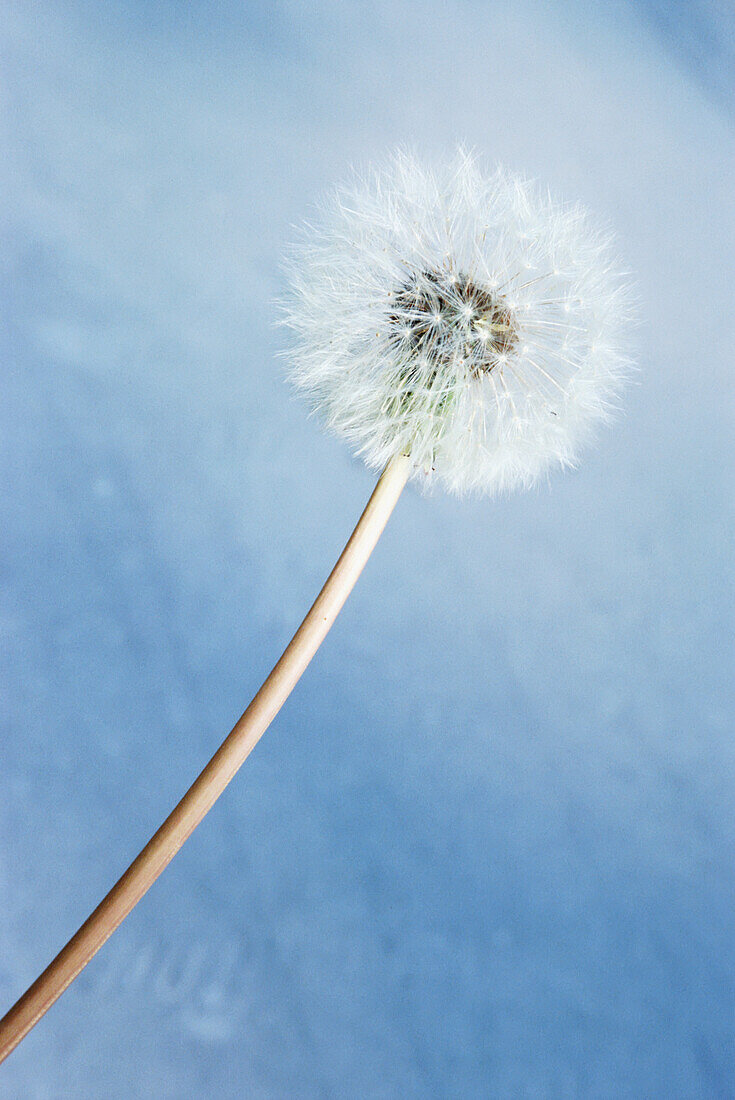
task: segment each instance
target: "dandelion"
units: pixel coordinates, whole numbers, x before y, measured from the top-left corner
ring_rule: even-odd
[[[319,228],[308,227],[289,261],[292,289],[284,318],[295,334],[291,376],[332,431],[345,438],[372,468],[382,468],[397,454],[410,453],[414,476],[437,481],[453,493],[491,493],[529,486],[554,466],[574,464],[581,445],[614,406],[629,365],[622,347],[630,312],[630,296],[623,278],[616,273],[610,241],[579,207],[563,208],[530,182],[501,169],[485,176],[472,156],[460,151],[452,163],[432,172],[404,153],[394,156],[385,169],[339,189],[325,207]]]
[[[383,473],[328,581],[276,665],[227,738],[151,840],[90,917],[0,1023],[0,1060],[6,1056],[48,1009],[151,886],[221,794],[280,709],[326,635],[361,572],[409,478],[438,482],[451,491],[493,493],[531,485],[553,466],[572,464],[594,427],[610,415],[629,367],[622,340],[630,313],[630,294],[612,259],[611,245],[580,208],[563,208],[525,180],[501,170],[485,177],[472,157],[460,152],[449,166],[432,173],[404,154],[395,156],[386,169],[337,192],[325,211],[321,228],[308,228],[290,260],[291,292],[284,318],[294,333],[291,376],[329,426]]]

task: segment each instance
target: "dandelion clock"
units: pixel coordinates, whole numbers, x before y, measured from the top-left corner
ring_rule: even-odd
[[[616,264],[609,236],[596,228],[583,208],[562,206],[539,187],[501,169],[486,174],[474,158],[460,151],[447,165],[430,170],[406,154],[395,155],[385,166],[336,190],[287,258],[290,291],[282,309],[293,339],[288,353],[290,377],[329,430],[342,438],[380,474],[375,489],[327,582],[268,678],[224,742],[151,840],[66,946],[0,1022],[0,1058],[7,1055],[54,1002],[154,882],[224,790],[285,701],[330,628],[364,566],[408,480],[456,494],[496,494],[531,486],[555,467],[574,465],[583,446],[614,409],[630,366],[624,341],[630,318],[630,291]]]
[[[338,191],[324,212],[321,228],[307,228],[290,261],[293,295],[286,318],[296,335],[292,376],[333,431],[347,439],[372,467],[381,468],[399,453],[409,455],[415,478],[431,477],[453,493],[492,493],[528,486],[555,465],[569,465],[596,424],[610,413],[628,366],[620,347],[629,313],[627,288],[614,269],[609,240],[594,229],[582,208],[563,208],[527,181],[501,170],[485,176],[470,156],[461,154],[446,169],[431,173],[407,156],[396,156],[385,171]]]

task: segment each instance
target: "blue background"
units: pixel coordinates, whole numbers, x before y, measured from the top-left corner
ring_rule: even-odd
[[[509,500],[464,502],[407,492],[335,630],[245,769],[165,875],[91,965],[0,1071],[0,1095],[12,1098],[409,1097],[689,1098],[735,1096],[735,745],[733,739],[733,313],[734,19],[729,4],[480,2],[171,3],[9,2],[3,4],[2,381],[0,396],[0,1007],[8,1006],[59,948],[150,835],[243,709],[319,588],[371,489],[371,475],[311,421],[283,381],[273,300],[282,290],[278,259],[314,200],[353,164],[368,164],[402,141],[433,157],[462,142],[587,204],[616,227],[641,297],[640,372],[622,418],[576,471]]]

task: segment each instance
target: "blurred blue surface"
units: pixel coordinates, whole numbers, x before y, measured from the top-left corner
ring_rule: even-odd
[[[535,493],[489,504],[407,494],[332,635],[240,777],[137,911],[0,1071],[0,1095],[14,1098],[457,1097],[709,1098],[735,1095],[735,828],[732,647],[733,202],[732,17],[727,4],[374,3],[11,3],[3,12],[2,397],[0,404],[0,707],[0,1008],[10,1004],[66,939],[149,836],[239,714],[310,603],[370,492],[371,476],[308,418],[282,382],[272,301],[281,289],[278,258],[314,199],[347,170],[404,141],[433,156],[463,141],[589,205],[615,226],[641,291],[640,376],[621,419],[579,468]]]

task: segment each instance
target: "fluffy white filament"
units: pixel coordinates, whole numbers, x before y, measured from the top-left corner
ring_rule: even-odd
[[[371,466],[381,468],[395,454],[410,453],[417,476],[435,476],[450,492],[494,492],[530,485],[554,464],[570,465],[593,427],[609,415],[629,367],[622,341],[630,313],[630,293],[612,258],[610,239],[595,229],[583,209],[560,206],[533,184],[502,169],[485,176],[473,157],[460,151],[447,167],[429,171],[408,154],[396,154],[385,168],[338,190],[324,208],[319,227],[307,226],[290,260],[291,291],[285,320],[296,335],[291,355],[291,376],[332,430],[347,439]]]

